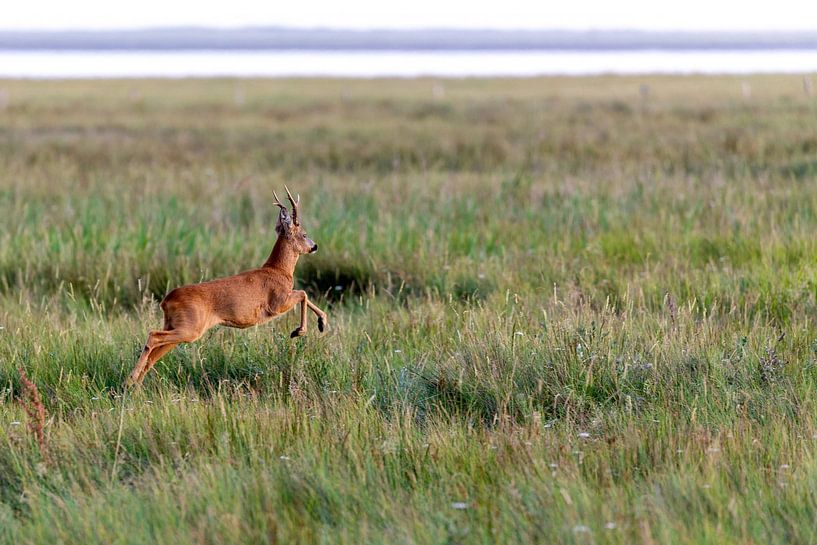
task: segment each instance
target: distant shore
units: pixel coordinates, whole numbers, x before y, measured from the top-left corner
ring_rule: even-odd
[[[667,32],[618,30],[591,31],[523,30],[466,30],[444,29],[422,30],[367,30],[363,31],[317,28],[308,29],[275,27],[236,28],[230,29],[186,27],[131,30],[55,31],[0,31],[0,50],[26,51],[59,50],[90,51],[164,51],[217,50],[318,51],[533,51],[678,50],[804,50],[817,49],[817,31],[787,32]]]
[[[69,78],[162,77],[171,78],[194,77],[327,77],[372,78],[395,77],[523,77],[569,75],[634,74],[747,74],[770,73],[817,74],[817,52],[810,50],[672,50],[668,51],[636,50],[567,51],[563,50],[489,51],[480,50],[458,51],[372,51],[208,50],[99,50],[83,51],[61,50],[0,50],[0,77],[17,78]]]

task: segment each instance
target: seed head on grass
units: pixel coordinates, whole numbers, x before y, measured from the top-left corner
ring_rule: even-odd
[[[675,324],[677,318],[678,312],[678,306],[676,300],[670,292],[667,292],[665,296],[665,306],[669,316],[671,323]]]
[[[770,344],[766,350],[766,355],[759,358],[759,367],[760,377],[763,382],[768,384],[776,382],[781,376],[786,363],[777,355],[777,345],[783,340],[785,333],[780,335],[775,344]]]
[[[46,411],[41,399],[37,386],[28,378],[22,367],[17,369],[23,386],[23,395],[21,401],[23,408],[27,415],[29,420],[28,424],[29,428],[36,437],[43,461],[47,462],[50,460],[48,448],[44,432],[46,417]]]

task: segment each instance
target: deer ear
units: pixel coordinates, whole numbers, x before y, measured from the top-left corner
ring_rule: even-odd
[[[285,208],[281,208],[279,214],[275,229],[278,234],[281,235],[288,233],[292,226],[292,219],[289,213]]]

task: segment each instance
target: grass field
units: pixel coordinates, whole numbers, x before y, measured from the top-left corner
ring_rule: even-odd
[[[0,81],[0,543],[743,543],[814,543],[817,538],[817,107],[800,76],[756,77],[625,77],[439,81],[435,80],[107,81],[39,82]],[[259,266],[274,244],[272,192],[286,184],[301,194],[304,225],[322,250],[300,261],[296,280],[330,316],[328,330],[291,341],[296,312],[270,325],[243,331],[219,329],[163,358],[135,393],[120,388],[147,335],[162,322],[157,300],[171,287]],[[47,414],[42,447],[24,411],[20,366],[39,389]]]

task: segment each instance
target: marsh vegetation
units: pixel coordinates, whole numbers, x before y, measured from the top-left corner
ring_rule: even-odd
[[[254,80],[0,82],[0,316],[0,541],[8,543],[246,543],[315,541],[329,543],[680,543],[807,543],[817,541],[817,236],[817,102],[799,76],[742,77],[552,78],[521,80]],[[274,242],[272,192],[286,183],[302,195],[303,223],[322,250],[301,259],[296,280],[330,316],[331,331],[290,340],[298,316],[246,331],[218,329],[160,361],[139,392],[120,388],[146,337],[161,321],[157,300],[176,285],[233,273],[262,264]],[[37,386],[46,414],[42,441],[31,431],[20,367]]]

